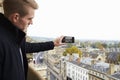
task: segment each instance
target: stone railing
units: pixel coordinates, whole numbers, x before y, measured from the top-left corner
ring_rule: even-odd
[[[27,80],[46,80],[44,79],[40,76],[40,75],[33,67],[29,65],[28,72],[28,76]]]

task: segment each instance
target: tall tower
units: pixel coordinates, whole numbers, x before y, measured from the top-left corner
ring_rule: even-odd
[[[110,75],[114,73],[115,72],[114,68],[115,68],[114,64],[110,64],[109,69],[108,75],[109,73]]]

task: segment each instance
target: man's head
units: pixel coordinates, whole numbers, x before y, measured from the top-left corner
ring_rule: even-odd
[[[25,31],[27,27],[31,24],[32,24],[32,20],[34,16],[35,9],[39,8],[38,7],[37,3],[33,0],[4,0],[3,3],[4,15],[16,26],[20,29],[24,31],[24,29]]]

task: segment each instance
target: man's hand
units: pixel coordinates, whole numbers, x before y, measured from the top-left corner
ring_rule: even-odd
[[[57,38],[53,41],[55,46],[65,45],[64,44],[66,43],[62,43],[62,40],[64,36],[61,36]]]

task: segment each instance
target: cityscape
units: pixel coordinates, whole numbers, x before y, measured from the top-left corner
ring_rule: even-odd
[[[56,47],[52,50],[37,53],[33,53],[31,59],[31,60],[29,63],[30,67],[31,65],[35,71],[39,73],[40,77],[44,78],[42,79],[45,80],[120,80],[120,42],[118,41],[112,41],[106,40],[108,41],[94,40],[75,40],[75,43],[69,43],[63,46],[57,47]],[[28,41],[33,42],[40,42],[39,40],[35,38],[29,37]],[[41,38],[40,38],[42,43],[43,42],[48,40],[52,40],[53,39]]]
[[[27,54],[28,64],[29,68],[28,73],[28,80],[120,80],[120,41],[110,40],[87,40],[75,39],[75,42],[73,43],[68,43],[62,46],[56,47],[52,50],[45,51],[36,53],[33,53]],[[35,37],[31,36],[27,36],[27,41],[32,43],[33,42],[43,42],[55,39],[53,38]],[[0,0],[0,12],[3,12],[2,5],[2,0]]]

